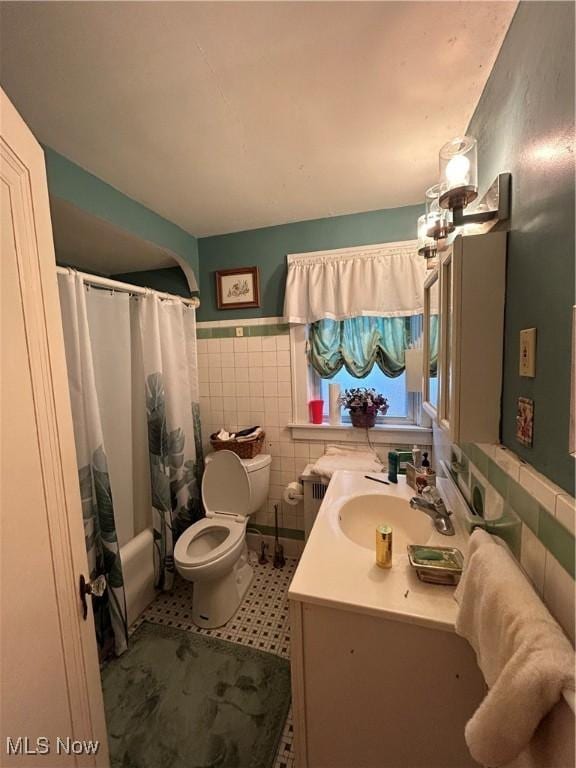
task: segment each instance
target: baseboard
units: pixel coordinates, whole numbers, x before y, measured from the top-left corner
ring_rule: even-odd
[[[261,536],[255,533],[247,532],[246,539],[248,548],[260,555],[260,542],[263,540],[267,546],[266,553],[269,559],[272,559],[274,551],[274,536],[263,534]],[[285,557],[299,558],[303,551],[305,542],[302,540],[283,537],[279,537],[279,541],[283,548]]]

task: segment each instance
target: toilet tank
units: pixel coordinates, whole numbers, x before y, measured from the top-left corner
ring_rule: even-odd
[[[271,456],[266,454],[260,454],[253,458],[241,460],[248,474],[251,492],[249,514],[252,514],[262,507],[268,498],[269,490],[270,478]]]

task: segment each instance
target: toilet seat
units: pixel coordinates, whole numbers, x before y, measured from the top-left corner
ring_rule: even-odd
[[[211,460],[207,462],[201,485],[202,497],[207,516],[229,514],[246,518],[250,514],[251,498],[251,486],[248,472],[242,460],[233,452],[226,450],[222,450]]]
[[[175,563],[182,568],[187,569],[205,566],[219,559],[235,548],[244,537],[245,525],[222,515],[216,514],[195,523],[183,532],[176,543],[174,551]],[[210,532],[214,532],[216,546],[211,546],[215,542],[206,541]]]

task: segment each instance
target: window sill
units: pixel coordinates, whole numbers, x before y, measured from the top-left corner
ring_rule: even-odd
[[[328,423],[319,424],[303,423],[290,423],[286,426],[291,430],[292,440],[351,442],[364,442],[366,438],[366,430],[354,427],[350,424],[332,425]],[[370,429],[370,441],[375,444],[388,444],[392,443],[409,444],[416,442],[421,445],[432,445],[432,429],[412,424],[386,424],[376,426]]]

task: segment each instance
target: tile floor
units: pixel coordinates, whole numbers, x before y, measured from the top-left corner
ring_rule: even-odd
[[[290,653],[290,636],[287,591],[297,565],[297,559],[287,559],[283,569],[274,569],[270,561],[265,565],[258,564],[255,553],[251,552],[250,560],[254,570],[254,577],[247,593],[237,612],[226,626],[212,630],[200,629],[192,623],[191,612],[192,584],[178,578],[173,592],[162,594],[151,604],[132,627],[132,632],[145,620],[175,627],[251,646],[289,659]],[[290,709],[286,722],[273,768],[295,768],[293,748],[293,731],[292,714]]]

